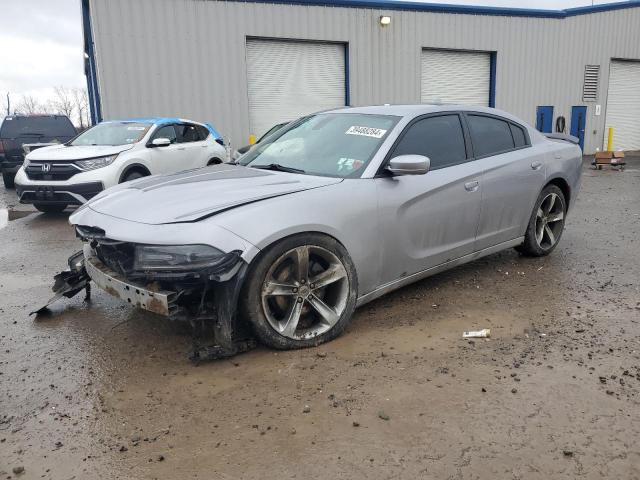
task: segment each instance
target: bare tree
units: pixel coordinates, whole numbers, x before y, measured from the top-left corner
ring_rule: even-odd
[[[83,130],[84,128],[89,126],[89,117],[88,100],[88,96],[86,88],[76,88],[72,89],[74,105],[80,129]]]
[[[14,110],[19,113],[28,115],[42,113],[46,113],[46,106],[39,102],[36,98],[31,95],[24,94],[21,99],[17,105]]]
[[[54,89],[54,98],[49,102],[52,112],[58,114],[65,115],[70,118],[73,118],[74,111],[75,109],[73,92],[70,88],[62,86],[56,86]]]

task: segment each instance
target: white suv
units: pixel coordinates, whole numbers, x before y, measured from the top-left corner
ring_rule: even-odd
[[[16,174],[15,185],[21,203],[33,204],[39,210],[45,212],[60,212],[70,205],[81,205],[103,190],[117,184],[152,174],[166,174],[226,162],[228,156],[221,137],[211,125],[175,118],[144,118],[138,119],[101,122],[65,144],[41,148],[28,154],[23,165]]]

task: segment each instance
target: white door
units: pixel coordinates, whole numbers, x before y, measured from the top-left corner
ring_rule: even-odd
[[[640,61],[611,61],[606,112],[605,149],[606,144],[608,128],[613,126],[613,150],[640,150]]]
[[[150,170],[152,175],[159,174],[171,173],[184,169],[180,168],[184,155],[184,147],[177,142],[176,132],[174,125],[166,125],[159,128],[152,136],[150,140],[152,141],[157,138],[166,138],[170,140],[171,144],[167,146],[153,147],[151,154]]]
[[[489,106],[490,78],[490,52],[478,52],[424,49],[421,56],[421,103],[441,102],[479,106]]]
[[[259,137],[275,125],[286,121],[290,121],[313,112],[345,106],[345,46],[342,44],[254,39],[247,39],[247,72],[250,132]]]

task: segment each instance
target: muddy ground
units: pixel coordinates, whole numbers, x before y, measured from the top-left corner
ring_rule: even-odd
[[[549,258],[524,259],[511,249],[410,286],[361,308],[345,335],[330,344],[302,351],[276,352],[263,347],[229,360],[194,366],[185,360],[191,343],[188,332],[153,315],[137,311],[97,290],[89,306],[79,296],[56,307],[54,316],[33,321],[27,313],[48,298],[52,274],[64,267],[67,256],[80,247],[64,215],[33,214],[9,221],[0,213],[0,321],[0,478],[89,479],[99,478],[228,479],[314,478],[319,479],[632,479],[640,476],[640,157],[625,172],[584,170],[582,191],[569,216],[568,226],[558,249]],[[492,339],[462,340],[462,331],[490,327]],[[15,192],[0,193],[0,209],[15,203]]]

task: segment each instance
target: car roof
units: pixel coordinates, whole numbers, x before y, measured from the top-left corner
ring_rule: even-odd
[[[523,123],[521,120],[505,111],[489,107],[454,104],[418,104],[396,105],[387,104],[381,105],[355,107],[347,107],[321,112],[324,113],[356,113],[365,114],[392,115],[406,117],[413,117],[426,114],[450,111],[464,111],[485,113],[497,115],[501,116],[519,123]]]
[[[211,124],[199,122],[183,118],[171,117],[135,117],[137,118],[106,120],[100,123],[125,123],[129,122],[136,123],[143,123],[160,126],[169,124],[182,123],[190,123],[206,127],[215,138],[222,139],[220,134]]]

